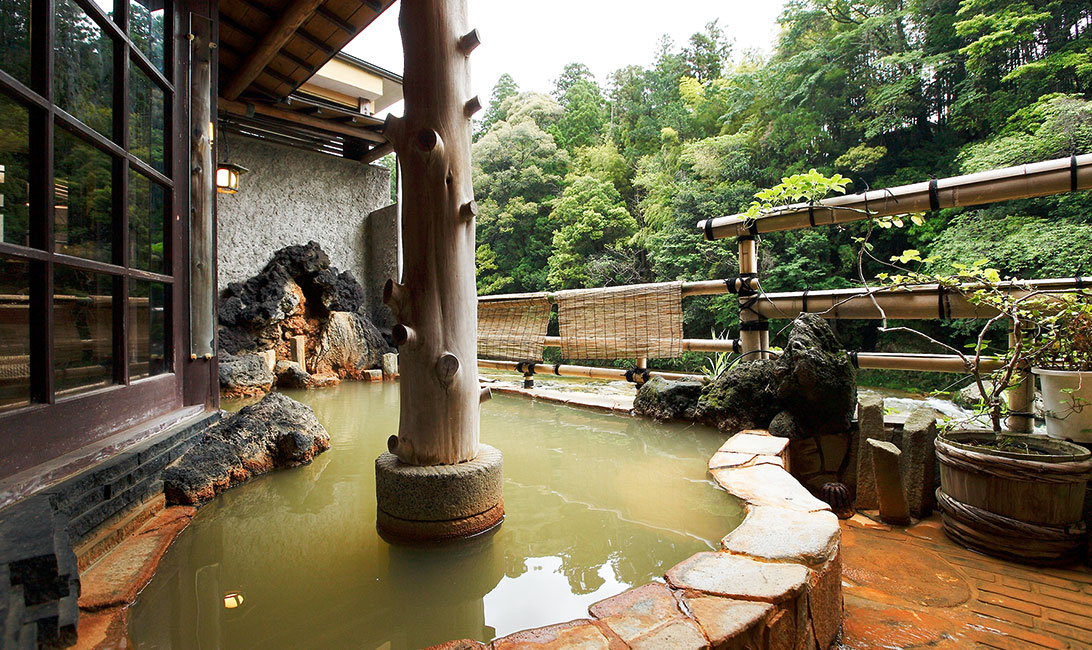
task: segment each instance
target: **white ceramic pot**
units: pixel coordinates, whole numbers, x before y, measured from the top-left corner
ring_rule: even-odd
[[[1092,371],[1068,371],[1034,368],[1033,372],[1040,377],[1048,436],[1055,438],[1084,443],[1092,442]]]

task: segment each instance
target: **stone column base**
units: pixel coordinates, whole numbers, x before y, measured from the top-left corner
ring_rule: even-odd
[[[411,542],[443,540],[468,537],[489,531],[503,521],[502,476],[503,459],[499,450],[483,444],[476,459],[455,465],[417,466],[403,463],[392,453],[384,453],[376,459],[377,529],[386,540]]]

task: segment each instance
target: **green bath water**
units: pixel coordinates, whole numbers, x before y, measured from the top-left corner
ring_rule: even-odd
[[[130,611],[129,636],[139,648],[354,648],[413,649],[457,638],[488,640],[522,629],[586,617],[589,604],[661,577],[668,568],[697,551],[719,548],[719,540],[742,519],[739,502],[714,486],[706,471],[707,461],[724,439],[716,430],[593,412],[499,395],[481,408],[481,440],[503,451],[506,521],[491,535],[440,548],[407,548],[386,544],[375,531],[374,461],[397,428],[398,385],[348,382],[330,390],[285,392],[310,406],[331,435],[332,447],[308,466],[271,473],[232,490],[205,505],[164,556],[156,574]]]

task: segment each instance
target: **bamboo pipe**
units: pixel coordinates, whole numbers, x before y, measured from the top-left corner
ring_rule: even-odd
[[[913,354],[907,353],[867,353],[861,352],[857,354],[858,367],[862,369],[883,369],[928,372],[965,373],[967,369],[962,360],[956,355]],[[1001,361],[993,357],[988,357],[980,360],[979,367],[985,371],[991,371],[999,368],[1003,365]]]
[[[683,350],[690,351],[729,352],[737,352],[739,344],[737,340],[733,339],[684,339],[683,344]],[[557,348],[561,347],[561,337],[557,336],[548,336],[544,338],[544,346]]]
[[[1018,368],[1014,376],[1014,381],[1012,386],[1007,392],[1006,396],[1009,409],[1011,413],[1007,419],[1006,426],[1008,430],[1019,433],[1032,433],[1034,426],[1034,416],[1025,414],[1032,414],[1035,394],[1035,382],[1027,368]],[[1011,350],[1017,342],[1014,332],[1009,331],[1008,342]]]
[[[556,366],[551,364],[535,364],[531,367],[536,374],[552,375],[566,377],[581,377],[597,379],[626,380],[627,369],[620,369],[560,364]],[[522,372],[516,368],[518,362],[478,359],[478,368]],[[703,375],[654,371],[649,371],[650,376],[656,376],[671,380],[684,379],[700,379]]]
[[[729,289],[729,285],[734,279],[687,282],[683,283],[682,292],[683,297],[707,295],[721,295],[735,292]],[[1078,277],[1076,278],[1059,278],[1035,280],[1022,283],[1036,289],[1076,289],[1076,283],[1092,284],[1092,277]],[[500,294],[477,297],[479,302],[490,302],[511,300],[516,301],[544,297],[542,293],[524,293],[520,294]],[[839,290],[821,290],[807,293],[810,306],[812,299],[837,291],[843,298],[858,293],[862,293],[864,289],[843,289]],[[786,298],[803,296],[804,292],[781,292],[772,294],[765,294],[763,300],[769,297]],[[896,293],[912,293],[916,290],[936,292],[935,285],[920,285],[926,289],[900,290]],[[552,302],[556,302],[556,293],[546,293],[545,297]],[[758,288],[757,280],[750,282],[752,290]]]
[[[752,219],[740,214],[699,221],[697,227],[704,230],[708,239],[718,239],[852,222],[870,218],[925,211],[933,209],[978,205],[1016,199],[1030,198],[1092,188],[1092,153],[1070,158],[1066,158],[883,189],[825,199],[809,207],[806,203],[778,207],[765,215]]]
[[[761,322],[758,314],[744,307],[754,296],[739,295],[740,310],[739,314],[741,353],[745,355],[753,355],[755,359],[762,359],[767,357],[762,344],[762,332],[754,328]],[[749,236],[743,236],[738,239],[738,254],[740,273],[741,278],[756,278],[758,270],[758,255],[756,238]],[[729,291],[726,284],[724,290]]]
[[[991,307],[974,305],[952,289],[941,294],[937,284],[928,284],[904,288],[875,290],[870,298],[863,290],[857,288],[806,292],[806,313],[816,313],[829,319],[880,319],[881,315],[872,301],[873,297],[882,308],[889,319],[970,318],[991,318],[998,313]],[[764,294],[752,308],[767,318],[790,319],[805,311],[805,295],[802,291]],[[1003,288],[1017,295],[1026,294],[1025,286],[1033,291],[1044,290],[1077,290],[1077,284],[1092,283],[1092,277],[1032,280],[1016,285],[1011,283],[1001,284]],[[971,291],[981,285],[967,284],[961,286],[962,291]]]

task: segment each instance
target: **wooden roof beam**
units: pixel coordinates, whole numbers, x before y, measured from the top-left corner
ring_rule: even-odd
[[[282,109],[264,104],[249,104],[220,97],[218,101],[218,109],[232,114],[249,117],[257,114],[282,120],[291,123],[314,128],[341,135],[345,135],[380,144],[386,143],[387,139],[382,135],[374,131],[359,127],[352,126],[303,114],[296,111]]]
[[[258,36],[225,13],[220,13],[220,22],[248,37],[255,41],[258,41]],[[318,68],[303,59],[285,50],[277,51],[277,56],[284,58],[307,71],[309,75],[314,73]],[[232,53],[237,54],[242,58],[241,53],[236,49],[227,44],[222,42],[221,47],[229,49]]]
[[[325,0],[297,0],[291,3],[259,41],[253,51],[244,61],[223,90],[223,97],[229,100],[235,100],[251,84],[306,21],[312,17]]]
[[[354,36],[359,32],[354,26],[324,7],[319,7],[316,13],[339,29],[348,34]]]

